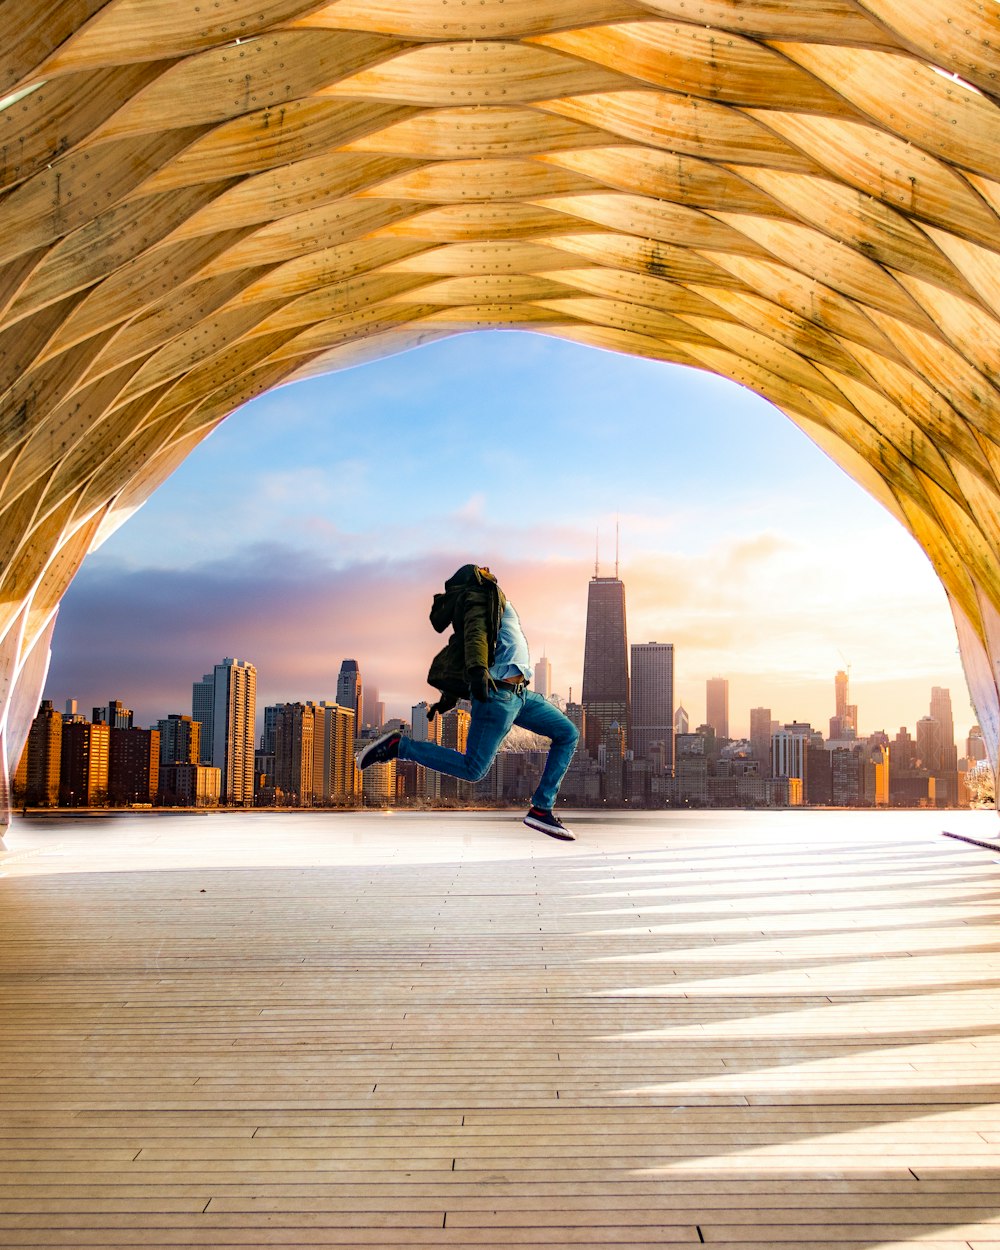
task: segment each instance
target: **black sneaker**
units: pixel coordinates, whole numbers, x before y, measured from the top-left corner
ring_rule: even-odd
[[[524,818],[523,823],[529,827],[540,831],[552,837],[562,840],[571,841],[575,840],[575,836],[552,811],[546,811],[533,806]]]
[[[374,764],[387,763],[397,757],[399,745],[402,735],[397,731],[391,731],[384,734],[356,753],[356,761],[358,768],[362,770]]]

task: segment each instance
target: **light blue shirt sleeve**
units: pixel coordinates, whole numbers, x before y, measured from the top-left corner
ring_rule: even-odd
[[[489,670],[490,676],[496,680],[505,679],[510,680],[522,676],[529,682],[533,674],[528,644],[521,627],[518,615],[512,604],[508,601],[504,608],[498,633],[494,662]]]

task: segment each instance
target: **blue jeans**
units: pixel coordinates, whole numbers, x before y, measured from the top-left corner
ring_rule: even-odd
[[[502,686],[491,692],[488,702],[472,701],[471,719],[465,753],[427,741],[418,741],[406,736],[401,737],[398,752],[399,759],[412,760],[426,767],[471,782],[479,781],[486,775],[505,736],[514,724],[551,739],[551,744],[542,775],[531,801],[533,805],[544,810],[552,810],[561,783],[574,753],[579,735],[576,726],[552,704],[538,694],[523,687],[518,691]]]

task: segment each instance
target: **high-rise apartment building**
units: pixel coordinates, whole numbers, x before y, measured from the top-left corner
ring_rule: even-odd
[[[264,707],[263,716],[263,731],[260,743],[260,749],[263,754],[273,756],[275,752],[275,739],[278,711],[278,705],[269,705]]]
[[[834,806],[845,807],[859,807],[863,804],[864,784],[864,747],[860,746],[840,746],[827,753],[830,759],[831,777],[831,796],[830,801]]]
[[[350,709],[325,701],[311,705],[314,717],[313,746],[313,777],[312,788],[314,805],[341,804],[356,793],[360,775],[356,768],[354,757],[356,735],[354,714]]]
[[[565,715],[577,729],[581,740],[585,740],[586,722],[586,716],[582,704],[568,699],[563,709]]]
[[[833,755],[824,742],[811,739],[806,748],[806,776],[808,780],[808,794],[803,789],[803,801],[816,806],[830,806],[834,800],[833,773]]]
[[[330,795],[329,775],[330,777],[329,757],[325,750],[327,737],[326,726],[328,708],[334,708],[336,704],[323,701],[310,701],[305,705],[311,710],[313,717],[311,790],[308,801],[311,805],[318,806],[329,803]]]
[[[432,721],[428,716],[429,706],[426,700],[411,707],[411,725],[410,736],[416,741],[427,741],[440,742],[441,724],[442,717],[436,715]]]
[[[362,687],[360,704],[361,710],[360,730],[382,729],[385,719],[385,703],[381,699],[378,687],[369,684]]]
[[[771,764],[772,776],[796,778],[801,779],[805,790],[808,783],[808,747],[813,734],[812,725],[796,722],[784,725],[772,735],[772,759]]]
[[[552,673],[551,664],[547,657],[541,656],[534,665],[534,671],[532,682],[534,690],[546,700],[552,695]]]
[[[667,771],[673,771],[673,752],[674,646],[668,643],[649,642],[631,645],[631,670],[630,674],[631,714],[629,741],[635,760],[649,760],[654,744],[662,744],[665,749],[661,757],[665,762]]]
[[[428,718],[429,705],[425,700],[411,707],[411,725],[410,734],[415,741],[430,741],[440,744],[441,736],[442,716],[436,716],[432,719]],[[439,797],[441,774],[417,764],[414,769],[413,784],[414,794],[419,797],[433,799]]]
[[[728,679],[716,677],[706,680],[706,723],[714,729],[717,741],[729,739],[729,686]]]
[[[751,753],[762,768],[765,775],[769,775],[771,760],[772,717],[770,708],[757,707],[750,710],[750,735]]]
[[[55,806],[59,801],[59,791],[62,743],[63,716],[55,710],[51,700],[43,700],[30,728],[21,763],[18,768],[16,778],[19,801],[34,806]]]
[[[471,717],[469,711],[461,705],[445,713],[441,718],[440,743],[443,747],[451,749],[463,754],[466,749]]]
[[[180,763],[198,764],[201,758],[201,723],[192,717],[181,714],[169,714],[167,718],[157,721],[160,746],[160,765]]]
[[[899,731],[893,741],[892,746],[892,755],[894,769],[911,769],[915,767],[918,756],[917,745],[905,727],[900,727]]]
[[[221,790],[223,803],[238,806],[252,806],[254,799],[254,755],[256,700],[256,667],[251,663],[227,657],[214,668],[214,692],[212,722],[213,765],[221,770]]]
[[[278,704],[275,721],[274,786],[278,794],[278,801],[289,806],[312,806],[314,790],[314,740],[315,718],[313,705],[300,703]]]
[[[201,680],[193,683],[192,696],[192,718],[200,724],[200,743],[201,763],[212,765],[214,755],[213,726],[215,687],[214,669],[212,673],[205,674]]]
[[[360,735],[364,722],[363,718],[364,712],[360,669],[357,661],[353,659],[343,659],[337,681],[336,702],[339,706],[345,707],[353,712],[355,719],[355,733]]]
[[[630,705],[625,596],[624,583],[617,577],[601,577],[595,574],[589,583],[581,702],[586,715],[586,747],[592,757],[597,758],[600,746],[607,743],[609,735],[617,742],[623,735],[627,745]]]
[[[957,770],[957,752],[950,692],[947,688],[933,687],[931,691],[930,714],[941,726],[942,769],[947,770]]]
[[[155,803],[159,791],[160,737],[158,730],[146,730],[139,728],[109,726],[108,789],[110,802],[115,805],[150,804]]]
[[[933,773],[941,771],[943,767],[943,736],[941,723],[936,717],[926,716],[917,721],[916,728],[916,749],[919,765],[923,770]]]
[[[441,745],[465,754],[471,717],[469,712],[460,706],[441,716]],[[442,774],[440,778],[439,791],[440,797],[471,801],[474,787],[472,783],[453,777]]]
[[[945,806],[959,802],[958,758],[950,694],[947,688],[933,687],[931,693],[930,714],[918,721],[916,728],[917,750],[921,768],[931,775],[929,794],[937,806]]]
[[[107,724],[93,724],[82,719],[63,723],[60,780],[60,806],[91,806],[106,803],[108,795],[110,728]]]

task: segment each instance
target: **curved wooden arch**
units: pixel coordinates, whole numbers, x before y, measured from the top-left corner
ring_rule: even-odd
[[[250,0],[0,0],[0,383],[0,782],[20,746],[41,687],[54,611],[78,565],[232,409],[272,386],[473,327],[516,326],[713,371],[758,390],[792,418],[917,537],[949,591],[977,710],[997,760],[1000,639],[1000,9],[995,1],[927,0]]]

